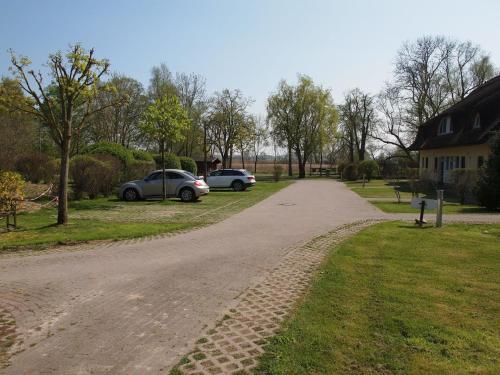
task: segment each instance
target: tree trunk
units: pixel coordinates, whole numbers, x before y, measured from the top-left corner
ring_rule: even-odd
[[[292,150],[291,146],[288,146],[288,176],[293,176],[292,165]]]
[[[164,140],[162,140],[161,145],[161,152],[162,172],[162,200],[166,200],[166,180],[165,172],[166,168],[165,163],[165,144]]]
[[[207,153],[208,153],[207,146],[207,128],[205,123],[204,125],[204,129],[203,148],[203,153],[204,177],[205,182],[207,179],[208,172]]]
[[[229,168],[232,168],[233,151],[233,147],[231,145],[229,156]]]
[[[257,172],[257,168],[258,156],[256,153],[254,161],[254,172],[252,173],[256,174]]]
[[[71,130],[69,129],[65,131],[63,142],[61,149],[61,158],[60,177],[59,181],[58,202],[58,210],[57,225],[66,225],[68,221],[68,188],[69,166],[70,157],[71,137]]]
[[[305,178],[306,176],[306,160],[303,160],[302,156],[301,156],[300,152],[297,152],[297,156],[299,169],[299,178]]]
[[[320,152],[320,177],[322,177],[323,173],[322,175],[323,163],[323,154],[324,153]]]

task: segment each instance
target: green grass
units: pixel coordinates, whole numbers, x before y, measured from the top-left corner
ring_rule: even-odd
[[[417,374],[456,374],[475,373],[490,374],[499,373],[500,361],[500,225],[449,225],[439,229],[428,227],[421,229],[399,222],[379,224],[369,228],[340,245],[337,250],[332,251],[312,285],[312,290],[285,326],[284,331],[273,339],[262,359],[259,372],[269,374],[372,374],[376,373]]]
[[[214,223],[224,219],[264,199],[288,185],[290,181],[282,181],[277,183],[269,182],[260,182],[253,188],[243,192],[223,191],[212,191],[198,202],[190,203],[183,203],[176,199],[171,199],[164,202],[156,201],[122,202],[115,198],[103,198],[70,202],[69,216],[71,220],[67,226],[56,226],[56,209],[50,208],[31,213],[23,213],[18,216],[19,229],[11,232],[0,233],[0,251],[22,247],[44,246],[58,244],[76,243],[84,241],[101,240],[116,240],[155,235],[198,227]],[[0,221],[0,226],[5,222]]]
[[[484,207],[480,207],[476,205],[461,205],[457,203],[445,202],[443,209],[444,214],[457,214],[480,213],[498,213],[498,211],[490,211]],[[383,211],[387,213],[419,213],[420,210],[411,207],[410,203],[406,202],[399,203],[395,202],[375,201],[370,201],[370,203],[374,205]],[[437,211],[435,210],[426,210],[426,212],[430,212],[434,213]]]
[[[396,182],[392,182],[384,180],[371,180],[370,182],[366,182],[364,188],[362,182],[363,181],[346,181],[345,183],[351,190],[355,192],[362,197],[367,198],[396,198],[395,191],[396,185],[400,191],[401,198],[411,198],[411,192],[409,189],[407,181],[403,180]]]

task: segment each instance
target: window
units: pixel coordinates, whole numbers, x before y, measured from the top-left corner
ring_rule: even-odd
[[[184,179],[182,178],[184,177],[179,174],[174,172],[167,172],[167,178],[170,179]]]
[[[146,178],[149,180],[157,180],[161,179],[161,172],[156,172],[154,173],[153,173]]]
[[[240,171],[236,170],[223,170],[222,176],[241,176],[244,174]]]
[[[451,122],[451,118],[450,116],[446,116],[441,119],[438,130],[438,135],[442,135],[452,133]]]
[[[462,156],[461,159],[461,166],[459,166],[463,169],[465,169],[465,156]]]
[[[434,159],[434,170],[438,170],[438,159],[436,156]]]
[[[211,171],[210,176],[221,176],[222,174],[222,170],[217,170],[212,172]]]
[[[425,168],[428,169],[429,167],[429,159],[427,156],[425,159]]]
[[[481,126],[480,115],[479,113],[477,114],[476,115],[474,119],[473,128],[476,129],[480,128]]]

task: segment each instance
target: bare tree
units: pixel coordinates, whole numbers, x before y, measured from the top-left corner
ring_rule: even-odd
[[[487,55],[478,46],[468,42],[459,42],[440,36],[426,36],[415,41],[405,43],[398,52],[395,67],[393,81],[387,84],[379,96],[377,105],[380,116],[380,126],[374,136],[376,140],[400,149],[408,158],[413,159],[412,153],[409,148],[419,127],[426,122],[450,106],[466,97],[470,92],[493,76],[494,70]]]
[[[122,100],[99,107],[92,105],[98,92],[98,88],[101,77],[108,72],[109,64],[108,60],[99,60],[95,58],[93,49],[87,52],[78,44],[70,47],[66,55],[59,52],[49,55],[48,66],[50,70],[49,77],[53,84],[50,88],[45,85],[44,77],[40,71],[36,72],[29,68],[30,60],[25,57],[17,57],[12,51],[11,56],[12,69],[22,89],[33,101],[19,109],[33,115],[49,128],[53,139],[60,148],[61,162],[58,199],[59,197],[57,224],[66,224],[68,220],[68,208],[67,204],[69,164],[72,136],[74,129],[81,129],[86,123],[90,116],[109,107],[120,104]],[[54,93],[50,92],[52,87]]]
[[[259,116],[255,120],[256,125],[254,130],[254,134],[252,138],[251,151],[253,155],[254,169],[253,173],[257,173],[257,166],[259,158],[262,153],[264,148],[269,146],[269,131],[267,126],[264,120]]]
[[[201,119],[203,114],[206,109],[205,93],[206,91],[206,81],[202,76],[193,73],[189,74],[181,73],[177,73],[175,82],[179,98],[181,103],[188,114],[190,121],[190,126],[186,129],[185,140],[182,145],[181,153],[187,156],[192,156],[195,147],[199,142],[203,134]]]
[[[223,169],[231,164],[232,152],[238,137],[238,133],[244,125],[247,117],[247,108],[251,101],[250,99],[243,96],[240,90],[231,91],[226,89],[221,92],[216,92],[210,102],[208,114],[208,136],[211,142],[216,148],[221,155]]]
[[[340,108],[341,120],[343,129],[346,134],[345,138],[348,143],[350,154],[350,162],[354,161],[354,151],[356,151],[358,161],[364,161],[366,154],[367,144],[372,133],[375,127],[376,120],[374,102],[374,97],[364,92],[357,88],[348,92],[345,96],[344,103]]]

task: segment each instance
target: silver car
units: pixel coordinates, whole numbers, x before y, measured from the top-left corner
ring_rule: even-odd
[[[209,186],[203,180],[198,178],[188,171],[176,169],[166,169],[166,192],[168,197],[179,197],[183,202],[195,201],[201,196],[209,193]],[[157,170],[152,172],[142,180],[129,181],[121,186],[119,192],[119,198],[128,201],[132,201],[140,199],[153,198],[157,198],[162,196],[162,170]]]

